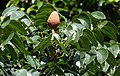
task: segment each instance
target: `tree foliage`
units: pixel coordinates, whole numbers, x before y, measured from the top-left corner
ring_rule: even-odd
[[[24,5],[27,4],[27,0],[24,1],[26,2],[21,2],[18,0],[10,0],[6,6],[7,8],[3,11],[2,12],[0,26],[0,75],[5,76],[48,76],[52,75],[65,76],[119,76],[120,64],[120,43],[119,38],[120,34],[118,22],[117,21],[117,17],[115,21],[109,20],[107,16],[102,12],[99,10],[93,8],[90,12],[90,10],[86,11],[86,6],[83,7],[78,5],[73,5],[75,4],[77,0],[66,1],[52,0],[49,2],[48,0],[44,1],[40,1],[38,0],[28,3],[28,6]],[[47,20],[50,14],[53,10],[57,11],[60,17],[61,22],[59,26],[55,29],[56,33],[52,34],[49,27],[47,23]],[[86,4],[86,0],[82,2],[80,3]],[[90,0],[91,2],[95,2],[98,0]],[[90,7],[94,6],[89,4]],[[99,6],[100,8],[103,6]],[[16,1],[16,3],[13,2]],[[96,3],[99,4],[101,3]],[[25,8],[28,7],[30,8]],[[70,8],[73,7],[72,9]],[[82,8],[77,8],[80,7]],[[53,51],[52,53],[50,52]],[[52,60],[51,58],[52,55]]]

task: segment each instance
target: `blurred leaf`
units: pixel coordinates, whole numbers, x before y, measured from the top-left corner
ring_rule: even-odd
[[[116,66],[116,60],[114,56],[110,51],[107,59],[107,62],[112,66]]]
[[[43,2],[42,1],[38,1],[36,5],[38,8],[39,9],[43,4]]]
[[[88,52],[90,49],[90,45],[91,45],[89,40],[84,36],[81,36],[79,40],[80,43],[82,47],[86,49]]]
[[[42,40],[38,45],[38,46],[35,47],[34,52],[35,52],[39,49],[42,51],[46,48],[52,44],[51,41],[51,39],[52,35],[49,36],[49,37]]]
[[[106,19],[105,21],[101,22],[98,24],[98,28],[100,28],[100,29],[104,27],[104,25],[105,27],[108,22]]]
[[[9,41],[14,37],[14,33],[11,33],[8,37],[2,44],[4,47],[7,43],[8,44]]]
[[[101,31],[111,39],[117,41],[117,37],[114,31],[110,30],[108,29],[110,28],[102,28]]]
[[[99,11],[96,11],[91,13],[93,17],[95,17],[97,19],[106,19],[106,16],[104,15],[105,14]]]
[[[76,20],[78,24],[78,19],[81,23],[82,25],[83,23],[83,27],[84,25],[87,29],[88,28],[91,26],[91,20],[89,16],[86,12],[83,12],[79,15],[77,15],[72,18],[72,21],[76,23]]]
[[[85,29],[84,32],[85,36],[91,41],[94,46],[98,46],[97,40],[96,39],[94,35],[89,29]]]
[[[17,31],[22,34],[25,35],[26,35],[26,33],[25,29],[20,22],[13,20],[12,19],[9,26],[12,30]]]
[[[119,76],[120,72],[120,66],[118,67],[117,67],[115,71],[114,76]]]
[[[62,70],[59,66],[56,65],[56,71],[58,75],[58,76],[62,76],[60,75],[65,76],[64,72]]]
[[[38,14],[36,14],[36,18],[35,25],[39,26],[40,25],[46,24],[47,22],[48,17],[53,10],[53,6],[50,4],[48,4],[43,6],[38,10]]]
[[[66,49],[64,45],[59,41],[55,38],[54,40],[56,44],[57,44],[62,48],[63,52],[67,54],[68,55],[69,54]]]
[[[13,20],[17,20],[21,18],[25,15],[25,13],[21,11],[15,11],[11,14],[10,19]]]
[[[25,47],[22,41],[17,34],[14,34],[14,36],[11,41],[16,47],[18,49],[20,49],[18,50],[24,54],[29,54],[30,52],[25,50]]]
[[[87,66],[89,64],[95,59],[96,55],[93,55],[85,54],[85,62]]]
[[[67,39],[64,44],[65,44],[65,47],[67,47],[72,39],[72,36],[74,35],[71,35],[67,37]]]
[[[101,49],[98,49],[97,54],[97,59],[100,64],[101,64],[106,61],[106,58],[107,60],[109,53],[107,52],[109,51],[103,48],[99,48]]]
[[[110,52],[114,55],[115,59],[117,57],[120,51],[120,49],[118,45],[112,45],[110,48]]]
[[[3,29],[8,25],[10,24],[10,20],[6,20],[8,21],[3,22],[1,26],[2,30]]]
[[[104,37],[100,31],[98,30],[93,30],[95,36],[97,40],[97,42],[98,40],[100,44],[103,45],[104,43]]]
[[[16,58],[16,61],[18,57],[16,52],[12,46],[8,44],[6,46],[5,44],[5,49],[8,50],[8,51],[10,54],[13,60],[15,60]]]
[[[108,22],[101,30],[104,34],[108,36],[109,38],[114,40],[117,41],[117,36],[115,35],[119,32],[118,31],[116,27],[112,22]]]
[[[1,28],[6,29],[4,28],[10,29],[8,30],[12,32],[13,31],[17,31],[22,34],[25,35],[26,33],[25,29],[21,23],[17,21],[13,20],[7,20],[6,22],[2,23]]]
[[[16,72],[16,76],[27,76],[27,72],[26,69],[21,69],[17,71]]]
[[[29,63],[32,67],[36,68],[36,67],[33,57],[31,55],[27,55],[26,58],[28,62],[28,65]]]
[[[78,41],[80,37],[80,33],[79,29],[76,33],[75,40],[75,42],[79,42]]]
[[[5,9],[2,14],[3,19],[6,18],[6,17],[11,15],[12,13],[13,12],[19,9],[18,7],[10,7],[6,9]]]

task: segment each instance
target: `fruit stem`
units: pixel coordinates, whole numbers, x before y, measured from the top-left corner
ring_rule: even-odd
[[[55,34],[55,30],[53,29],[51,29],[51,33],[54,34]]]

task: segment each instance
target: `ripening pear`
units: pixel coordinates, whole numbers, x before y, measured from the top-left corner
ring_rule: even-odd
[[[58,25],[59,27],[60,21],[59,16],[57,12],[55,11],[53,11],[48,18],[47,23],[48,21],[48,24],[51,29],[52,30],[56,28]]]

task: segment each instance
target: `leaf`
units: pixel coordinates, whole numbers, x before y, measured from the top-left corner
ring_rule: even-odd
[[[5,9],[2,14],[3,19],[10,15],[11,15],[11,13],[19,9],[18,7],[10,7],[6,9]]]
[[[115,33],[116,32],[112,32],[114,31],[107,29],[109,28],[102,28],[101,31],[111,39],[117,41],[117,37]]]
[[[61,68],[57,65],[56,66],[56,71],[58,75],[58,76],[63,75],[61,76],[65,76],[65,75]]]
[[[16,76],[27,76],[27,72],[26,69],[21,69],[17,71],[16,72]]]
[[[34,71],[33,73],[32,71],[32,76],[39,76],[39,72],[38,71]]]
[[[35,47],[34,52],[35,52],[39,49],[43,51],[44,49],[51,45],[51,39],[52,35],[49,36],[49,37],[42,40],[38,45],[38,46]]]
[[[101,64],[107,60],[105,59],[107,59],[109,54],[108,50],[104,49],[105,48],[100,48],[99,50],[98,48],[97,55],[97,59],[100,64]]]
[[[27,55],[26,58],[28,62],[28,65],[29,63],[32,67],[36,68],[36,67],[33,57],[31,55]]]
[[[104,15],[105,14],[99,11],[96,11],[91,13],[93,17],[95,17],[97,19],[106,19],[106,16]]]
[[[108,22],[106,19],[105,21],[101,22],[98,24],[98,28],[100,28],[100,29],[104,27],[104,25],[105,27]]]
[[[30,52],[25,50],[25,47],[21,39],[19,38],[17,34],[14,34],[14,36],[11,41],[21,53],[25,54],[29,54]]]
[[[107,62],[112,66],[116,66],[116,62],[117,63],[115,58],[113,54],[110,52],[109,53],[109,57],[108,55]]]
[[[15,31],[17,31],[22,34],[25,35],[26,35],[26,33],[25,29],[20,22],[13,20],[11,20],[9,27],[10,28]]]
[[[77,30],[76,35],[74,41],[74,42],[78,42],[78,39],[79,41],[81,31]]]
[[[46,4],[48,5],[45,5],[39,8],[41,9],[38,10],[38,15],[37,13],[35,17],[36,19],[35,24],[36,26],[45,25],[47,22],[48,17],[53,10],[54,9],[52,5],[50,4]]]
[[[7,21],[2,23],[1,28],[4,29],[6,28],[12,32],[13,31],[17,32],[15,31],[17,31],[22,34],[25,35],[26,35],[26,33],[25,29],[21,23],[17,21],[13,20],[7,20]]]
[[[109,22],[100,30],[111,39],[117,41],[117,37],[116,34],[118,33],[118,29],[117,28],[112,22]]]
[[[93,55],[85,54],[85,62],[87,66],[89,64],[95,59],[96,55]]]
[[[110,52],[114,55],[115,59],[117,57],[120,51],[120,49],[118,45],[112,45],[110,48]]]
[[[10,19],[13,20],[17,20],[21,18],[25,15],[25,13],[21,11],[15,11],[11,14]]]
[[[12,58],[12,59],[17,60],[17,56],[18,57],[16,52],[12,46],[8,44],[6,46],[5,44],[5,49],[8,50],[8,51],[10,54]]]
[[[112,32],[117,33],[118,33],[118,29],[117,28],[112,22],[108,21],[107,23],[103,28],[107,29]]]
[[[120,74],[120,66],[118,67],[117,67],[115,71],[114,76],[119,76]]]
[[[14,33],[11,33],[8,37],[2,44],[4,47],[7,43],[8,44],[9,41],[14,37]]]
[[[97,41],[94,35],[89,29],[86,29],[83,31],[85,36],[91,41],[93,45],[97,47],[98,45]]]
[[[57,44],[62,48],[63,52],[67,54],[68,55],[69,54],[66,49],[64,45],[55,38],[54,40],[56,44]]]
[[[103,45],[104,43],[104,37],[100,31],[98,30],[93,30],[95,36],[97,40],[97,42],[98,40],[100,44]]]
[[[8,25],[10,24],[10,20],[6,20],[8,21],[3,22],[1,26],[2,30],[3,29]]]
[[[68,35],[67,39],[64,44],[65,44],[65,47],[67,47],[72,39],[73,34],[69,36]]]
[[[82,47],[86,49],[88,52],[90,49],[90,45],[91,45],[89,40],[84,36],[81,36],[79,40],[80,43]]]
[[[82,12],[80,15],[77,15],[72,18],[72,22],[76,23],[77,22],[77,23],[80,23],[83,24],[84,27],[86,27],[86,28],[90,28],[91,25],[91,20],[89,16],[86,12]],[[78,21],[78,20],[80,20]],[[79,22],[80,21],[80,22]]]

